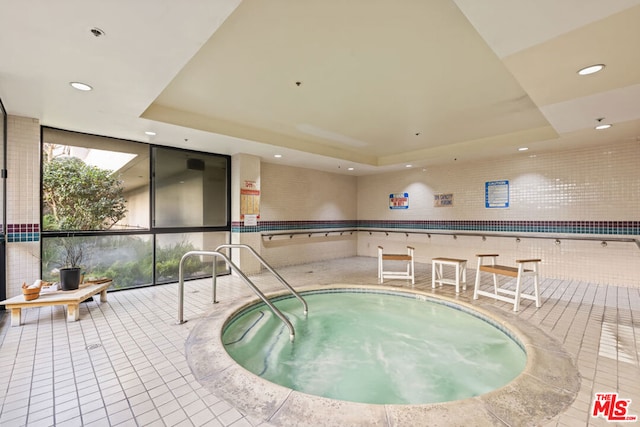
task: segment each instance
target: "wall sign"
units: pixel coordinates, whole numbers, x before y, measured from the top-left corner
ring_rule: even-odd
[[[245,215],[255,215],[256,218],[259,218],[260,212],[260,191],[257,187],[255,181],[244,181],[243,188],[240,189],[240,215],[241,219],[245,219]]]
[[[485,208],[509,208],[509,180],[501,180],[499,181],[490,181],[485,183]]]
[[[244,226],[257,226],[257,215],[244,214]]]
[[[389,209],[408,209],[409,205],[409,193],[393,193],[389,195]]]
[[[449,193],[445,194],[434,194],[434,207],[452,207],[453,205],[453,193]]]

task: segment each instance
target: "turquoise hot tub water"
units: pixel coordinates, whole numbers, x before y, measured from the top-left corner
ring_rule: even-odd
[[[288,330],[263,302],[245,309],[226,324],[223,335],[226,350],[234,360],[251,372],[277,384],[309,394],[347,401],[378,404],[422,404],[458,400],[483,394],[507,384],[522,372],[526,363],[526,355],[521,345],[507,332],[487,318],[456,305],[409,294],[370,290],[339,289],[330,291],[314,291],[303,295],[309,306],[309,315],[305,318],[300,302],[294,298],[280,298],[273,302],[291,321],[296,331],[295,341],[290,343]]]

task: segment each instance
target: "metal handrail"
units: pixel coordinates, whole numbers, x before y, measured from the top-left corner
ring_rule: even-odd
[[[271,267],[251,246],[244,244],[223,244],[214,249],[217,252],[224,248],[233,249],[231,248],[245,249],[249,250],[260,263],[280,281],[283,286],[287,289],[302,303],[304,310],[304,314],[308,315],[308,307],[307,303],[298,292],[296,292],[294,288]],[[214,269],[213,296],[214,303],[216,303],[216,282],[215,280],[216,272]]]
[[[184,285],[183,266],[184,262],[188,257],[196,255],[203,256],[214,256],[214,279],[215,273],[216,257],[222,258],[226,263],[253,291],[272,311],[275,315],[279,317],[288,328],[290,332],[290,341],[294,341],[295,332],[292,324],[251,281],[225,254],[215,251],[189,251],[182,256],[179,266],[179,281],[178,316],[178,323],[181,324],[185,323],[184,316]]]
[[[261,233],[261,237],[267,237],[269,241],[275,236],[288,235],[290,239],[295,235],[307,235],[310,237],[315,234],[324,234],[326,238],[330,234],[337,233],[341,236],[345,233],[349,233],[351,236],[354,232],[363,231],[355,228],[350,228],[348,229],[339,229],[321,230],[315,231],[311,230],[301,231],[287,231],[281,232]]]
[[[432,235],[449,235],[455,238],[458,236],[475,236],[484,238],[491,237],[534,239],[546,239],[558,241],[561,240],[588,241],[615,242],[634,243],[640,250],[640,240],[632,237],[612,237],[608,235],[594,236],[580,236],[563,233],[556,233],[544,235],[505,233],[491,231],[483,232],[471,232],[463,230],[441,231],[443,230],[429,230],[379,229],[362,227],[355,229],[343,229],[312,231],[289,231],[261,233],[261,237],[265,237],[270,240],[276,236],[288,235],[291,239],[294,235],[303,235],[324,234],[327,236],[334,233],[340,233],[340,235],[347,232],[351,234],[354,232],[375,233],[396,234],[404,234],[408,237],[409,234],[427,235],[429,237]]]
[[[430,236],[431,234],[438,235],[450,235],[454,237],[461,236],[492,237],[511,238],[542,239],[555,240],[558,244],[560,239],[564,240],[587,241],[618,242],[635,243],[640,250],[640,240],[634,238],[601,236],[602,237],[590,236],[578,236],[560,233],[550,235],[532,234],[517,234],[494,232],[478,233],[480,232],[468,232],[463,230],[457,231],[411,231],[399,230],[369,229],[364,228],[357,231],[364,232],[396,233],[401,233],[406,235],[411,234],[421,234]]]

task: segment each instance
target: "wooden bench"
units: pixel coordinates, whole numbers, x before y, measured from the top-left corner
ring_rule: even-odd
[[[477,254],[478,260],[474,292],[474,301],[480,295],[489,297],[506,302],[513,303],[513,311],[519,311],[520,299],[526,299],[533,300],[538,308],[541,306],[539,293],[539,283],[538,266],[542,259],[526,259],[516,260],[517,267],[506,266],[496,264],[496,258],[499,254]],[[493,274],[494,291],[493,293],[485,291],[479,289],[481,277],[481,271]],[[506,276],[516,278],[516,287],[515,291],[501,288],[498,285],[497,275]],[[534,284],[534,294],[522,293],[522,287],[523,277],[532,276]],[[527,264],[532,264],[532,269],[524,269]],[[484,261],[489,258],[491,259],[491,264],[485,264]]]
[[[462,282],[463,286],[463,290],[466,290],[466,266],[467,260],[461,259],[439,257],[432,259],[432,289],[435,289],[437,283],[441,286],[445,284],[455,285],[456,289],[456,294],[458,294],[460,290],[460,283]],[[443,265],[449,265],[455,267],[455,279],[445,279],[443,273]]]
[[[66,305],[67,315],[67,321],[77,321],[79,318],[79,304],[96,294],[100,292],[100,302],[107,302],[107,288],[113,284],[111,280],[98,283],[91,283],[81,284],[78,290],[68,291],[57,291],[41,293],[37,299],[26,301],[23,295],[19,295],[0,302],[0,305],[5,305],[7,309],[11,309],[11,326],[20,326],[22,318],[21,313],[23,308],[37,307],[57,305]]]
[[[378,277],[379,283],[383,283],[384,279],[402,279],[411,280],[412,285],[415,284],[414,261],[414,248],[407,245],[407,254],[387,254],[383,253],[383,247],[378,245]],[[385,271],[383,267],[383,261],[405,261],[407,265],[406,271]]]

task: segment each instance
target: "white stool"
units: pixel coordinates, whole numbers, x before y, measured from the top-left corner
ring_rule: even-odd
[[[378,275],[379,283],[383,283],[384,278],[391,279],[402,279],[411,280],[412,285],[415,284],[414,263],[414,248],[407,245],[407,254],[383,254],[383,246],[378,246]],[[407,267],[406,271],[384,271],[383,264],[384,260],[393,261],[403,261],[407,262]]]
[[[437,283],[441,286],[444,284],[455,285],[457,295],[460,291],[460,283],[463,283],[463,290],[466,290],[466,266],[467,260],[461,259],[439,257],[432,259],[432,289],[435,289]],[[449,265],[455,267],[455,279],[445,279],[443,273],[443,265]]]

